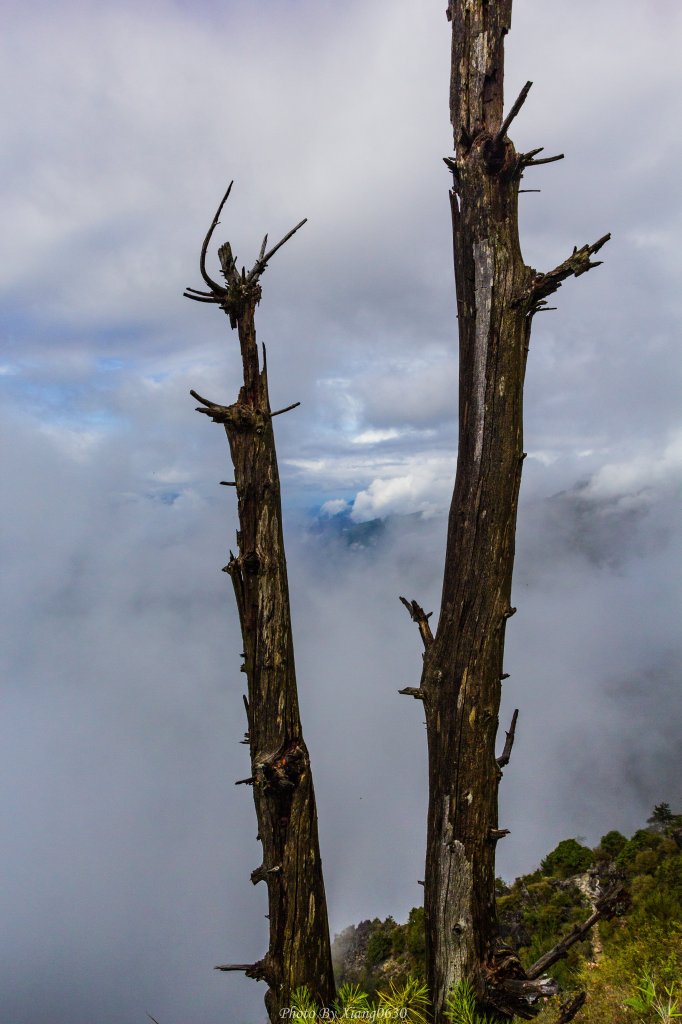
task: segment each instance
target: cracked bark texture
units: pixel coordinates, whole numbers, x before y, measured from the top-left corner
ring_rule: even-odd
[[[520,964],[498,947],[495,902],[495,845],[506,832],[498,828],[498,789],[501,772],[495,756],[506,622],[515,610],[510,605],[517,508],[523,460],[523,387],[532,318],[564,279],[595,267],[589,258],[606,240],[584,247],[549,274],[538,274],[524,263],[518,239],[518,192],[522,174],[538,151],[519,155],[505,133],[528,93],[529,82],[504,122],[503,117],[504,38],[511,25],[512,0],[451,0],[447,13],[453,27],[450,102],[455,154],[445,160],[454,178],[450,195],[459,333],[459,442],[456,479],[449,518],[443,589],[438,623],[432,641],[425,637],[424,665],[418,692],[425,708],[429,763],[429,795],[425,881],[425,907],[428,977],[436,1024],[441,1024],[447,994],[459,979],[470,979],[480,999],[504,1016],[532,1016],[531,1002],[552,983],[524,979]]]
[[[233,463],[239,522],[237,549],[224,569],[232,579],[243,639],[244,670],[248,684],[247,715],[252,774],[246,781],[252,786],[264,861],[251,875],[252,882],[268,885],[269,949],[257,964],[222,965],[218,970],[240,970],[269,984],[265,1002],[271,1022],[280,1020],[280,1011],[290,1006],[292,990],[304,984],[321,1005],[330,1005],[335,996],[325,895],[318,839],[316,806],[309,757],[303,737],[298,702],[281,509],[279,476],[268,389],[265,349],[260,365],[254,318],[261,291],[258,278],[264,267],[256,263],[253,276],[237,275],[229,244],[218,250],[228,287],[215,290],[217,304],[229,315],[232,327],[237,329],[245,378],[236,403],[224,407],[192,394],[203,404],[200,410],[225,427]]]

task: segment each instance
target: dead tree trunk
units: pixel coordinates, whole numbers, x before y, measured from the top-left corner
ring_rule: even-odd
[[[226,287],[213,282],[205,270],[205,253],[229,192],[229,188],[202,246],[200,268],[209,291],[187,290],[187,297],[216,305],[229,315],[231,327],[237,329],[243,365],[243,384],[235,404],[221,406],[190,392],[201,404],[198,410],[225,427],[232,458],[240,528],[237,534],[238,555],[232,554],[224,570],[232,578],[243,639],[243,667],[248,683],[248,697],[244,698],[247,715],[252,774],[241,782],[252,785],[264,862],[250,874],[254,885],[263,880],[268,888],[270,942],[267,953],[257,964],[227,964],[217,968],[224,971],[237,970],[267,982],[266,1006],[272,1023],[280,1019],[280,1010],[290,1006],[292,989],[305,984],[321,1005],[330,1005],[334,995],[327,912],[317,831],[317,817],[310,765],[299,715],[282,522],[279,478],[272,419],[282,411],[270,412],[265,347],[260,364],[254,321],[255,308],[261,298],[260,278],[270,258],[304,221],[267,253],[267,235],[252,271],[238,273],[229,242],[220,248],[219,256]]]
[[[522,418],[523,385],[532,319],[566,277],[580,275],[598,264],[590,259],[610,236],[577,250],[555,270],[541,275],[523,262],[518,236],[518,193],[524,170],[561,157],[538,158],[539,150],[519,155],[506,134],[532,84],[528,82],[505,118],[503,112],[504,37],[510,28],[512,0],[451,0],[447,13],[452,25],[452,63],[450,101],[455,153],[445,161],[454,179],[450,194],[459,332],[459,443],[456,479],[450,512],[440,617],[433,637],[426,617],[417,602],[405,602],[419,627],[426,650],[420,687],[407,691],[423,700],[427,725],[429,776],[425,902],[428,973],[436,1024],[441,1023],[447,994],[459,979],[470,979],[480,999],[504,1015],[531,1016],[537,996],[554,990],[548,979],[526,977],[517,958],[498,945],[495,904],[495,848],[507,831],[498,827],[498,784],[512,749],[513,727],[499,761],[495,756],[506,622],[515,610],[510,603],[518,495],[524,458]]]

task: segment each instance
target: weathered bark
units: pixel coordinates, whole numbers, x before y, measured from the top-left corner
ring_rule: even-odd
[[[192,392],[202,405],[198,410],[225,426],[232,458],[239,516],[238,549],[225,567],[233,583],[243,639],[243,667],[248,683],[247,715],[252,775],[241,782],[252,784],[264,861],[250,876],[254,885],[263,880],[268,888],[270,942],[267,954],[256,964],[221,965],[218,970],[240,970],[269,984],[265,1000],[271,1021],[278,1021],[280,1010],[290,1005],[292,989],[304,984],[323,1006],[335,998],[326,904],[318,840],[316,807],[308,751],[304,743],[298,705],[276,451],[269,400],[265,348],[261,367],[253,315],[261,295],[259,279],[269,259],[290,234],[266,254],[266,239],[252,272],[238,274],[228,242],[218,251],[227,287],[215,284],[205,272],[205,251],[218,218],[217,214],[202,249],[201,270],[211,292],[186,295],[218,304],[230,317],[231,326],[238,331],[244,378],[237,402],[227,406],[217,405]]]
[[[448,17],[452,24],[452,68],[450,104],[456,154],[445,161],[454,178],[450,194],[459,332],[459,442],[456,479],[449,520],[443,587],[438,625],[433,639],[418,604],[406,602],[425,643],[423,673],[417,693],[424,703],[428,736],[429,776],[425,902],[428,975],[436,1024],[444,1020],[443,1007],[449,990],[460,978],[470,979],[482,1001],[491,1003],[500,1014],[529,1016],[537,997],[552,988],[546,980],[525,978],[518,960],[498,948],[495,903],[495,847],[508,830],[498,828],[497,796],[501,770],[512,750],[509,740],[499,761],[495,757],[506,623],[515,610],[510,603],[518,495],[524,458],[522,412],[523,387],[532,318],[567,276],[581,274],[597,264],[589,260],[606,239],[577,251],[550,274],[538,274],[523,262],[518,236],[518,192],[524,168],[539,162],[537,152],[518,154],[506,133],[528,94],[529,82],[503,121],[504,36],[510,28],[512,0],[449,0]],[[510,982],[501,998],[505,971]]]
[[[574,998],[567,1001],[561,1008],[556,1024],[569,1024],[583,1006],[586,1000],[586,992],[581,990]]]

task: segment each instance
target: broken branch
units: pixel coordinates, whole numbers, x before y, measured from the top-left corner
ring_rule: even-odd
[[[225,972],[234,971],[242,971],[249,977],[258,980],[262,980],[266,978],[267,966],[264,961],[259,961],[253,964],[230,964],[218,965],[213,969]]]
[[[572,254],[561,264],[546,274],[537,274],[531,288],[530,300],[532,305],[536,305],[558,289],[564,280],[571,276],[577,277],[600,265],[602,261],[591,261],[590,257],[598,252],[611,237],[611,233],[607,233],[594,243],[585,245],[579,249],[575,246]]]
[[[245,280],[249,283],[260,275],[266,268],[268,262],[281,247],[307,222],[307,218],[305,218],[292,229],[270,250],[263,256],[259,256],[254,266]]]
[[[406,687],[398,690],[398,694],[411,696],[415,699],[424,700],[424,691],[420,688]]]
[[[208,416],[215,422],[220,422],[225,423],[230,415],[229,407],[218,404],[206,399],[201,396],[194,390],[190,390],[190,395],[202,404],[195,409],[199,412]]]
[[[422,607],[415,601],[409,601],[400,595],[400,602],[406,607],[411,618],[418,626],[425,648],[428,648],[433,642],[433,635],[428,620],[433,613],[425,613]]]
[[[301,405],[300,401],[292,404],[288,406],[278,410],[270,413],[270,418],[277,416],[292,410]]]
[[[546,997],[556,995],[559,990],[558,983],[553,979],[548,978],[530,979],[526,980],[509,978],[504,980],[501,986],[506,992],[518,996],[524,997],[541,996]]]
[[[516,725],[519,713],[518,709],[514,709],[509,731],[505,733],[506,737],[502,755],[497,760],[497,765],[501,768],[506,766],[509,762],[514,741]]]
[[[490,827],[488,831],[488,838],[491,842],[495,843],[509,834],[510,834],[510,829],[499,829]]]
[[[570,1023],[585,1003],[587,996],[586,991],[582,991],[573,999],[568,1001],[561,1006],[559,1015],[556,1024],[570,1024]]]
[[[499,143],[505,136],[512,122],[520,111],[532,86],[532,81],[527,81],[509,112],[494,137],[494,142]]]
[[[252,884],[255,885],[259,882],[267,878],[268,875],[277,875],[282,873],[282,865],[276,865],[268,869],[266,869],[264,865],[262,865],[253,871],[250,876]]]
[[[581,924],[576,925],[564,938],[532,965],[526,973],[529,979],[537,978],[556,962],[566,956],[571,946],[585,938],[592,927],[602,918],[607,919],[614,916],[626,898],[626,894],[621,884],[616,882],[597,902],[593,913]]]
[[[209,297],[199,294],[192,294],[189,289],[186,289],[182,296],[199,302],[215,304],[220,303],[220,299],[217,295]]]
[[[209,408],[218,408],[218,404],[204,398],[198,393],[194,390],[190,388],[190,394],[192,397],[203,405]]]
[[[556,162],[565,158],[564,153],[553,156],[537,159],[532,158],[524,161],[524,166],[534,166]]]
[[[200,269],[202,277],[211,290],[221,295],[227,294],[225,288],[213,281],[207,273],[205,263],[208,246],[224,206],[230,194],[234,181],[231,181],[229,186],[221,202],[210,226],[202,246],[200,258]]]
[[[230,242],[228,241],[218,248],[218,255],[222,271],[226,279],[229,283],[233,284],[238,280],[239,276],[236,265],[237,261],[235,256],[233,255]]]

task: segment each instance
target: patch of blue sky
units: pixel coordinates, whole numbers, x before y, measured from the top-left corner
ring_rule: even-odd
[[[105,373],[114,373],[122,370],[126,370],[131,368],[135,365],[135,361],[129,358],[125,358],[121,356],[99,356],[95,358],[95,366],[96,370]]]
[[[282,493],[282,502],[284,510],[317,520],[321,516],[328,519],[330,513],[334,515],[333,508],[340,512],[349,511],[352,506],[356,496],[356,491],[345,487],[331,487],[324,489],[304,484],[299,480],[288,482],[285,477]]]
[[[112,321],[111,314],[107,313],[107,322],[100,318],[93,328],[92,323],[76,323],[69,326],[70,337],[85,342],[96,364],[107,370],[127,369],[139,365],[140,353],[144,354],[148,347],[154,347],[159,336],[157,329],[146,320],[126,314]]]
[[[111,355],[96,355],[96,347],[102,336],[102,331],[93,337],[92,332],[70,331],[66,337],[63,326],[52,335],[24,321],[25,333],[9,338],[7,346],[7,360],[2,360],[7,372],[21,380],[24,388],[39,387],[48,394],[51,387],[57,392],[67,388],[71,397],[80,390],[107,389],[112,386],[112,376],[135,367],[137,361],[118,352]]]
[[[127,419],[106,409],[90,410],[67,410],[63,409],[40,417],[45,422],[52,423],[58,426],[65,427],[79,431],[95,431],[99,434],[111,434],[123,431],[127,426]]]
[[[32,309],[27,309],[25,305],[14,309],[9,302],[5,302],[5,306],[0,314],[0,331],[2,338],[2,348],[8,353],[13,350],[24,351],[27,344],[32,351],[44,342],[57,343],[63,340],[63,325],[57,325],[48,321],[37,329],[38,316],[34,317]]]
[[[74,429],[95,429],[99,432],[112,432],[125,426],[126,420],[122,416],[103,406],[93,408],[88,404],[93,388],[100,390],[92,381],[78,383],[32,379],[25,374],[15,373],[0,376],[0,389],[10,404],[19,404],[45,422]]]
[[[7,304],[0,315],[0,335],[3,354],[2,363],[21,372],[31,369],[38,369],[42,352],[51,359],[63,351],[67,352],[75,350],[86,353],[94,371],[109,374],[133,368],[139,360],[129,350],[142,351],[153,333],[148,325],[130,319],[114,324],[98,324],[73,322],[62,316],[44,315],[40,307],[14,306]]]
[[[90,349],[97,352],[109,350],[114,357],[129,358],[128,350],[158,337],[158,322],[146,316],[133,313],[124,307],[117,311],[107,309],[104,315],[95,307],[87,313],[77,304],[55,307],[53,303],[43,301],[41,291],[27,290],[4,295],[0,316],[0,333],[4,345],[22,342],[34,343],[30,347],[71,343],[85,344]],[[63,260],[68,265],[68,256]]]
[[[183,492],[182,490],[173,489],[147,493],[147,497],[154,501],[159,502],[165,505],[172,505],[182,496]]]

